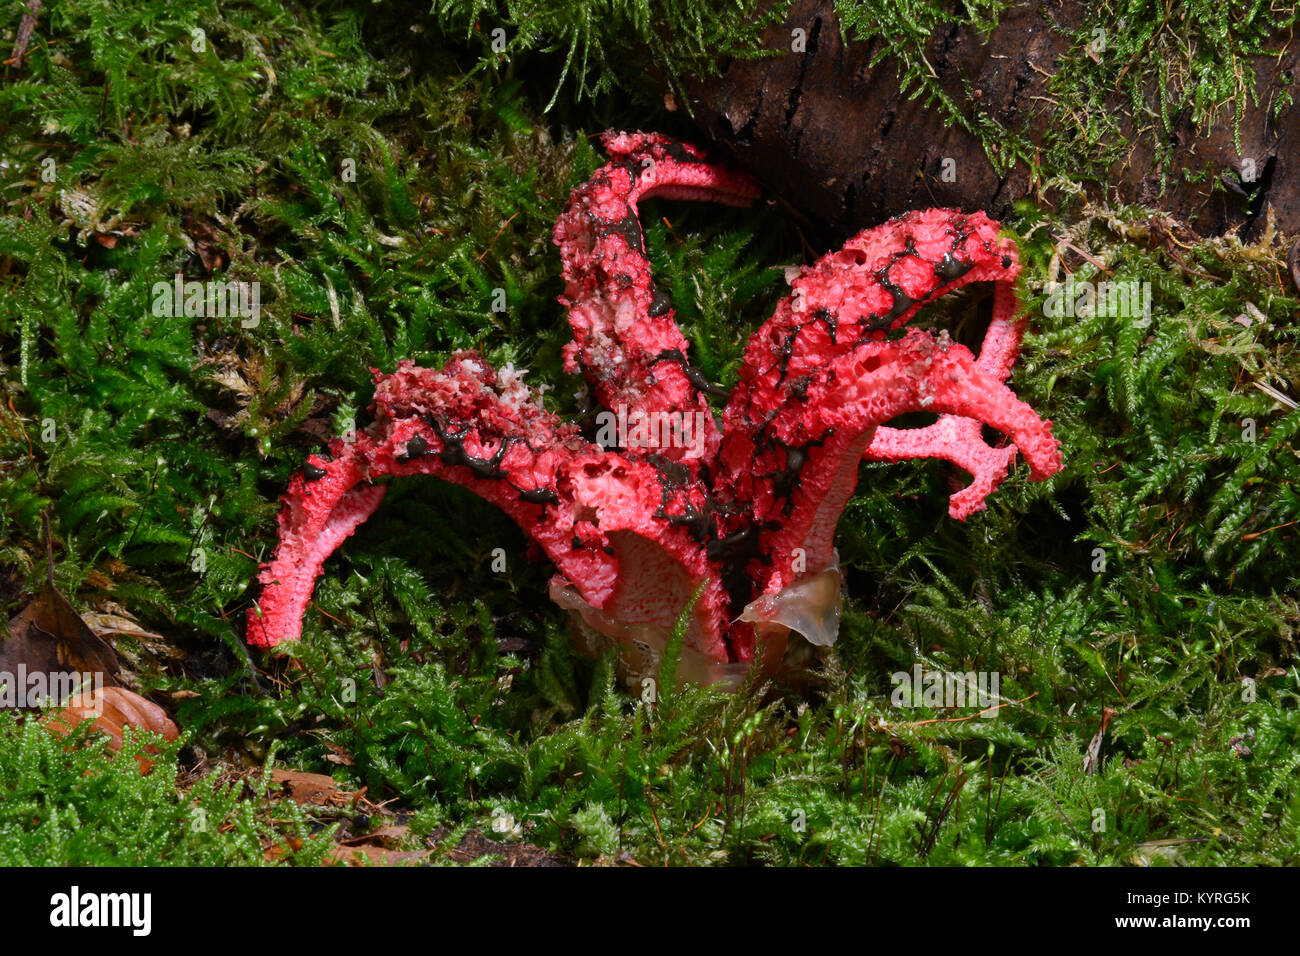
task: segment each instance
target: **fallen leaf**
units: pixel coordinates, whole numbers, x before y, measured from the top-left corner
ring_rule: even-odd
[[[286,842],[273,844],[264,851],[264,858],[270,862],[275,862],[302,849],[303,844],[300,838],[290,836],[286,838]]]
[[[363,846],[368,844],[392,849],[403,840],[410,836],[410,829],[408,825],[401,824],[383,826],[370,832],[341,841],[345,845],[353,847]]]
[[[224,267],[228,259],[230,242],[227,236],[213,220],[208,217],[198,217],[190,210],[184,214],[182,223],[193,250],[199,257],[204,268],[209,272]]]
[[[327,775],[282,769],[272,769],[272,782],[278,786],[283,787],[290,799],[302,805],[344,807],[353,805],[359,794],[341,790],[335,780]]]
[[[67,737],[86,720],[92,720],[95,728],[108,734],[111,738],[107,748],[114,752],[120,751],[124,744],[125,726],[157,732],[167,741],[174,741],[180,735],[177,726],[158,705],[125,688],[115,686],[101,688],[88,694],[79,693],[70,698],[65,707],[44,719],[45,726],[59,737]],[[142,773],[148,773],[153,763],[142,755],[136,755]],[[150,746],[147,750],[156,754],[156,748]]]
[[[351,756],[344,748],[333,742],[327,739],[322,738],[321,742],[331,752],[325,755],[324,759],[332,763],[348,766],[353,766],[353,760]]]
[[[10,621],[10,637],[0,647],[0,668],[13,673],[18,663],[26,663],[28,672],[57,670],[100,673],[105,684],[117,685],[116,676],[120,666],[113,648],[95,634],[51,582],[47,581],[40,594]]]
[[[179,659],[184,656],[182,651],[173,645],[163,635],[145,628],[124,609],[112,602],[103,602],[103,606],[96,610],[88,610],[80,616],[97,636],[109,643],[117,650],[119,660],[128,671],[146,670],[151,668],[144,662],[145,658],[153,663]]]
[[[124,614],[94,611],[89,611],[81,616],[94,633],[102,638],[123,635],[132,637],[142,641],[157,642],[164,642],[162,635],[146,630],[134,619]]]
[[[40,593],[9,622],[9,637],[0,644],[0,672],[10,676],[22,673],[30,675],[28,685],[13,688],[21,699],[15,702],[22,708],[34,707],[43,702],[26,699],[31,677],[40,675],[45,689],[51,691],[65,683],[55,675],[91,674],[95,683],[105,686],[118,686],[119,661],[112,647],[94,633],[54,584],[52,551],[47,521],[47,579]]]
[[[336,845],[326,854],[325,864],[340,863],[350,866],[372,865],[377,866],[395,866],[414,863],[424,860],[431,854],[432,850],[408,851],[396,851],[374,846],[350,846]]]

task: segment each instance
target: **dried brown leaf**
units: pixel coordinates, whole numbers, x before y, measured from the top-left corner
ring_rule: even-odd
[[[45,726],[59,737],[67,737],[86,720],[93,720],[94,728],[110,735],[109,750],[117,752],[123,748],[126,727],[157,732],[167,741],[173,741],[180,735],[177,726],[158,705],[125,688],[114,686],[74,695],[62,709],[44,719]],[[153,762],[138,754],[141,773],[147,773]],[[156,753],[156,749],[151,746],[147,750]]]

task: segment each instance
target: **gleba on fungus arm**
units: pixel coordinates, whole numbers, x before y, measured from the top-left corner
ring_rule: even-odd
[[[501,508],[541,546],[566,581],[575,582],[583,599],[617,617],[670,626],[698,581],[709,573],[706,559],[686,527],[673,524],[660,508],[686,512],[704,507],[705,491],[689,481],[671,485],[656,466],[586,442],[575,428],[541,407],[539,396],[508,371],[496,371],[472,352],[457,352],[441,371],[417,367],[405,360],[391,376],[376,372],[375,422],[351,443],[333,442],[330,461],[312,455],[304,472],[292,479],[279,517],[280,544],[274,559],[261,570],[262,596],[248,616],[248,640],[265,648],[300,637],[301,617],[324,558],[380,505],[384,486],[369,483],[379,476],[429,474],[460,484]],[[697,605],[696,645],[714,655],[724,655],[720,586],[707,590]],[[636,563],[648,574],[619,574],[623,563]]]
[[[381,477],[428,474],[463,485],[504,510],[557,566],[549,595],[572,614],[580,632],[618,642],[634,672],[653,668],[675,621],[698,588],[701,592],[688,622],[678,678],[735,685],[761,648],[768,669],[778,661],[791,629],[819,644],[833,643],[838,628],[841,580],[832,547],[835,525],[856,484],[858,461],[942,457],[972,473],[972,484],[951,497],[950,515],[962,520],[982,507],[1020,452],[1036,481],[1059,471],[1062,459],[1050,426],[1005,385],[1023,336],[1014,283],[1020,267],[1016,247],[987,216],[942,210],[908,213],[859,235],[799,273],[774,315],[752,336],[719,424],[706,401],[716,390],[693,365],[669,300],[655,285],[643,247],[637,201],[648,196],[747,204],[760,194],[747,175],[710,162],[701,149],[655,134],[610,133],[603,140],[612,160],[574,192],[554,231],[564,264],[565,294],[573,340],[565,349],[566,371],[584,373],[600,403],[627,416],[693,416],[703,431],[691,454],[682,444],[624,440],[620,448],[595,445],[548,410],[512,366],[497,371],[474,352],[456,352],[441,371],[402,362],[391,376],[375,372],[374,422],[352,442],[333,441],[328,457],[312,456],[283,496],[277,551],[259,572],[262,594],[248,615],[248,641],[263,648],[300,637],[301,620],[324,560],[382,503]],[[994,283],[994,314],[978,357],[940,333],[909,329],[889,340],[925,304],[972,281]],[[939,414],[925,429],[897,430],[882,423],[915,410]],[[1008,435],[1009,445],[994,449],[980,437],[983,423]]]

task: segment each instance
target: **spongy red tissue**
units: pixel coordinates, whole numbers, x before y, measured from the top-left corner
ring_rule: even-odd
[[[1006,386],[1025,329],[1014,288],[1020,265],[1016,246],[986,215],[942,209],[908,213],[854,237],[844,247],[799,270],[773,316],[751,338],[719,422],[707,400],[718,391],[694,365],[668,296],[654,283],[641,232],[638,201],[651,197],[747,205],[761,193],[745,173],[711,161],[700,148],[656,134],[610,132],[603,140],[612,159],[574,193],[555,227],[573,341],[565,348],[566,370],[583,373],[600,403],[626,421],[671,421],[690,442],[628,440],[605,448],[546,410],[522,369],[495,369],[474,352],[456,352],[441,371],[403,362],[389,376],[377,372],[373,424],[351,442],[333,441],[329,456],[312,456],[283,496],[277,553],[260,571],[261,596],[248,615],[248,641],[263,648],[300,637],[302,617],[325,559],[381,505],[384,477],[427,474],[465,486],[505,511],[556,565],[550,595],[590,629],[653,661],[694,593],[701,592],[688,620],[682,661],[687,678],[734,684],[760,649],[766,662],[778,658],[791,631],[825,646],[837,636],[842,581],[834,553],[834,528],[856,484],[858,461],[940,457],[971,473],[972,483],[950,498],[950,515],[962,520],[982,508],[1021,454],[1034,481],[1049,477],[1062,467],[1052,428]],[[929,302],[972,281],[993,283],[993,316],[978,356],[939,333],[902,328]],[[928,427],[900,431],[883,423],[917,410],[939,414]],[[1008,436],[999,448],[983,441],[983,424]]]

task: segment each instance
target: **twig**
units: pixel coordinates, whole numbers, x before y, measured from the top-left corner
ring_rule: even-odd
[[[1241,535],[1241,540],[1246,541],[1252,540],[1273,531],[1300,523],[1300,520],[1297,520],[1274,526],[1260,531]]]
[[[518,211],[509,217],[494,236],[482,253],[478,256],[476,261],[481,263],[492,247],[508,225],[519,215]]]
[[[28,48],[42,5],[42,0],[28,0],[26,11],[22,17],[17,31],[15,43],[9,60],[5,61],[6,65],[11,65],[18,69],[22,68],[22,62]]]
[[[1115,709],[1103,706],[1103,710],[1100,727],[1090,742],[1086,752],[1082,771],[1087,775],[1095,774],[1100,766],[1100,755],[1104,739],[1109,723],[1118,713]]]
[[[1095,267],[1106,274],[1111,275],[1112,271],[1101,261],[1086,251],[1073,244],[1065,237],[1052,233],[1051,235],[1062,245],[1078,254]]]
[[[30,439],[24,427],[22,417],[14,407],[12,395],[10,395],[7,402],[9,410],[13,413],[17,421],[18,426],[27,444],[29,458],[34,458],[34,450]]]
[[[933,723],[954,723],[963,722],[992,713],[996,713],[1002,706],[1022,704],[1038,695],[1038,692],[1034,692],[1024,698],[1016,701],[1011,701],[1004,698],[1000,698],[1003,702],[990,707],[973,714],[960,717],[946,718],[932,718],[911,723],[910,726],[915,727]]]
[[[1276,401],[1294,411],[1298,406],[1296,402],[1275,388],[1262,382],[1255,381],[1250,383],[1256,388]]]

